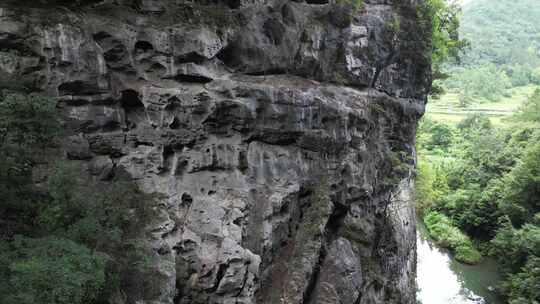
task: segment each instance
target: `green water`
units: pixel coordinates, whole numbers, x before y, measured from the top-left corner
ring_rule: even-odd
[[[486,259],[481,263],[477,265],[465,265],[456,261],[447,250],[436,247],[430,239],[422,223],[418,223],[417,250],[418,256],[417,279],[419,289],[418,298],[423,304],[504,304],[504,301],[500,299],[490,290],[500,282],[500,276],[497,270],[497,266],[492,259]]]

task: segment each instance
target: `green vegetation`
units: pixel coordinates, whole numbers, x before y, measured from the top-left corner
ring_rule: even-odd
[[[469,42],[461,39],[459,34],[461,7],[456,3],[452,2],[448,2],[444,0],[427,0],[424,4],[418,7],[417,13],[419,20],[423,23],[423,27],[430,29],[425,31],[431,33],[431,56],[433,75],[435,79],[447,78],[442,69],[442,65],[450,59],[459,60],[460,54]],[[436,86],[433,90],[437,90]]]
[[[537,286],[540,282],[538,267],[540,251],[540,90],[536,90],[520,106],[508,102],[512,107],[513,114],[495,124],[490,116],[480,113],[464,114],[461,120],[451,123],[432,120],[433,116],[429,114],[420,125],[417,139],[419,159],[416,193],[417,208],[427,227],[429,233],[439,245],[452,249],[460,262],[473,263],[481,259],[477,247],[483,255],[493,256],[498,262],[505,279],[499,290],[512,304],[540,302]]]
[[[423,218],[430,235],[439,246],[451,249],[455,252],[455,257],[458,261],[469,264],[474,264],[479,262],[481,258],[480,254],[474,247],[470,239],[457,228],[453,224],[451,220],[446,216],[436,211],[432,211]]]
[[[52,100],[35,95],[5,94],[0,97],[0,151],[3,156],[0,160],[0,214],[0,291],[4,303],[85,304],[102,303],[112,296],[121,293],[125,286],[133,286],[132,281],[137,280],[136,289],[141,289],[152,283],[143,274],[148,271],[148,250],[139,239],[145,235],[145,229],[156,215],[156,196],[143,193],[132,183],[117,181],[102,183],[84,179],[79,167],[60,162],[55,166],[47,165],[53,173],[44,185],[37,186],[31,176],[37,164],[47,164],[42,156],[47,154],[58,133],[59,125]]]
[[[451,77],[435,83],[446,91],[452,93],[459,94],[463,108],[470,103],[486,101],[496,101],[504,97],[508,97],[508,89],[516,87],[540,84],[540,30],[540,10],[536,0],[500,0],[496,1],[486,0],[474,0],[467,3],[464,7],[459,31],[461,36],[471,43],[458,62],[442,62],[442,70]]]
[[[0,242],[1,253],[0,258],[0,270],[1,278],[0,289],[3,299],[3,303],[9,304],[34,303],[56,303],[60,304],[83,303],[91,303],[96,300],[99,293],[105,283],[105,258],[94,253],[88,248],[69,240],[52,236],[39,238],[30,238],[18,236],[9,242]]]

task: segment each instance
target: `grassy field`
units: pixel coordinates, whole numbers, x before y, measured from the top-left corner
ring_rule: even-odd
[[[466,107],[460,107],[458,99],[458,93],[448,93],[442,96],[438,99],[431,99],[428,103],[426,111],[426,117],[435,121],[453,124],[456,124],[469,114],[476,113],[480,113],[488,115],[493,124],[498,125],[505,123],[505,118],[509,116],[517,110],[534,92],[536,86],[525,86],[523,87],[518,87],[508,90],[508,96],[502,98],[497,102],[482,99],[478,99],[472,104]]]

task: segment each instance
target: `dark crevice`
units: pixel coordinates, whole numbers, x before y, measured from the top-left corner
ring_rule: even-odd
[[[228,264],[220,264],[216,275],[216,279],[214,285],[209,291],[208,289],[208,293],[214,293],[218,288],[220,284],[220,283],[224,277],[227,269],[228,268]]]
[[[371,88],[375,88],[377,82],[381,72],[382,72],[382,70],[391,64],[395,59],[397,55],[397,52],[394,50],[392,50],[387,58],[382,65],[377,66],[375,74],[373,77],[371,84]]]
[[[174,117],[172,121],[169,125],[169,128],[172,129],[178,129],[180,126],[180,122],[178,118],[176,117]]]
[[[177,277],[175,281],[175,294],[173,298],[173,303],[176,304],[180,304],[185,295],[184,295],[183,291],[185,287],[186,282],[185,282],[179,277]],[[173,249],[174,250],[175,250],[174,246]]]
[[[181,202],[182,206],[187,207],[188,207],[192,204],[193,200],[192,196],[187,193],[183,193],[181,197]]]
[[[152,44],[150,42],[146,41],[137,41],[134,47],[136,51],[139,50],[143,52],[147,52],[153,50],[154,48]]]
[[[321,244],[318,261],[313,270],[313,272],[309,280],[308,285],[304,293],[302,304],[307,304],[311,303],[313,298],[315,294],[315,291],[319,281],[320,272],[327,255],[326,244]]]
[[[71,95],[90,95],[100,93],[98,88],[93,84],[88,83],[78,80],[67,82],[58,86],[58,91],[60,96]]]
[[[121,62],[126,56],[126,50],[124,46],[120,44],[118,44],[113,47],[105,52],[104,53],[103,55],[106,62]]]
[[[121,105],[126,111],[138,108],[144,108],[144,105],[140,99],[138,94],[136,91],[128,89],[129,90],[126,90],[122,91],[120,101]]]
[[[231,9],[236,9],[240,7],[241,5],[241,0],[226,0],[226,2],[227,6]]]
[[[136,147],[141,146],[145,146],[152,147],[155,145],[151,142],[139,141],[138,140],[135,143],[135,145]]]
[[[108,33],[103,31],[102,31],[95,34],[93,34],[93,39],[96,41],[101,41],[105,39],[113,37]]]
[[[276,45],[280,45],[283,41],[284,37],[285,29],[284,25],[279,21],[276,19],[269,19],[264,23],[263,28],[263,32],[272,43],[272,44]]]
[[[363,296],[363,294],[361,290],[356,290],[358,291],[358,295],[354,303],[355,304],[360,304]]]
[[[233,45],[229,45],[221,50],[216,54],[216,57],[225,64],[226,67],[233,68],[238,67],[240,63],[238,59],[238,56],[234,46]]]
[[[311,4],[317,4],[319,5],[323,4],[327,4],[330,2],[327,0],[306,0],[306,3]]]
[[[244,289],[246,285],[248,279],[249,271],[249,262],[250,261],[246,262],[246,265],[244,274],[242,284],[239,290],[236,294],[235,297],[239,297]]]
[[[128,129],[136,127],[140,121],[145,119],[145,110],[144,105],[140,99],[138,93],[133,90],[130,89],[122,91],[120,101],[120,106],[124,109],[125,115],[125,124]]]
[[[325,236],[327,237],[327,241],[329,242],[337,238],[339,231],[343,225],[344,220],[349,211],[350,207],[335,202],[335,206],[333,211],[329,218],[325,228]]]
[[[261,76],[278,75],[282,75],[287,74],[287,71],[283,69],[277,68],[273,69],[271,69],[259,71],[249,72],[245,73],[246,75],[253,76]]]
[[[334,209],[329,217],[324,229],[323,238],[319,252],[319,258],[311,276],[307,287],[304,293],[303,304],[310,304],[315,295],[315,291],[319,281],[320,272],[327,255],[327,249],[330,245],[337,237],[339,231],[343,224],[345,217],[349,211],[349,207],[334,202]]]
[[[208,77],[196,75],[192,75],[181,74],[177,75],[176,75],[173,79],[179,82],[198,83],[208,83],[212,81],[213,81],[213,79]]]
[[[245,173],[249,167],[249,163],[247,157],[247,152],[245,151],[240,151],[238,155],[238,169],[243,173]]]
[[[195,52],[191,52],[186,54],[178,56],[176,59],[176,63],[180,64],[187,63],[193,63],[200,64],[204,62],[207,58]]]
[[[173,161],[172,160],[174,156],[175,153],[172,147],[168,145],[163,146],[162,154],[162,158],[163,160],[158,168],[161,172],[161,173],[169,171],[171,165]]]

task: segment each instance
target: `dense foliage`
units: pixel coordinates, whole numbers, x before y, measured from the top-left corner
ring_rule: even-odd
[[[478,263],[481,258],[481,254],[476,250],[468,236],[461,232],[458,228],[454,226],[451,220],[445,215],[436,211],[431,211],[423,218],[429,233],[438,245],[442,247],[448,248],[454,251],[456,260],[464,263],[473,264]]]
[[[427,227],[430,234],[438,243],[454,250],[457,259],[466,262],[473,262],[479,258],[473,244],[485,255],[491,255],[497,260],[506,279],[499,290],[509,298],[510,304],[533,303],[540,301],[538,290],[540,282],[539,264],[540,252],[540,91],[536,91],[513,118],[508,127],[494,127],[487,117],[479,114],[471,115],[455,126],[425,120],[419,128],[418,143],[420,157],[416,182],[417,208]]]
[[[56,148],[50,146],[58,135],[59,125],[52,100],[34,95],[6,94],[0,96],[0,164],[0,248],[0,291],[2,303],[11,304],[41,303],[46,304],[81,304],[102,303],[114,295],[121,294],[125,286],[133,286],[139,290],[150,284],[142,275],[148,268],[147,248],[138,239],[144,236],[146,227],[156,215],[155,204],[156,197],[142,192],[130,182],[113,181],[107,183],[85,179],[79,167],[61,161],[54,165],[46,161],[46,155]],[[50,174],[47,183],[37,186],[32,177],[37,164],[47,167]]]
[[[457,3],[444,0],[426,0],[426,2],[418,8],[418,12],[419,20],[425,21],[431,35],[431,56],[433,76],[436,79],[447,77],[442,73],[442,65],[450,59],[459,60],[460,54],[468,44],[465,40],[460,39],[459,33],[461,8]],[[434,91],[438,90],[436,87]]]

